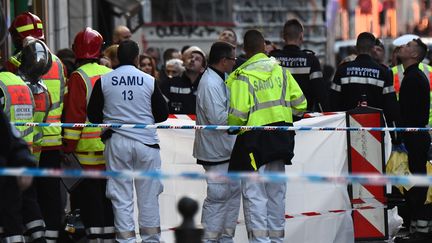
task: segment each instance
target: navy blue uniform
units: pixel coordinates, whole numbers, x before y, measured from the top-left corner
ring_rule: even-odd
[[[348,62],[339,66],[337,70],[331,86],[330,95],[330,100],[333,111],[345,111],[356,108],[362,100],[362,96],[366,96],[367,106],[378,108],[383,110],[386,117],[387,122],[397,121],[399,117],[398,105],[392,79],[392,75],[390,70],[379,64],[374,61],[370,55],[360,54],[354,61]]]
[[[199,82],[201,74],[194,83],[184,74],[180,77],[176,77],[162,81],[160,87],[162,92],[168,100],[168,106],[170,114],[196,114],[196,93]]]
[[[429,81],[422,71],[418,67],[417,63],[406,68],[399,95],[399,101],[401,117],[401,127],[427,127],[429,116],[430,96],[429,92]],[[429,147],[431,141],[428,132],[407,132],[403,134],[403,140],[408,152],[408,160],[410,172],[414,174],[426,174],[426,164]],[[432,219],[430,204],[426,205],[424,204],[428,187],[412,187],[407,193],[407,201],[411,216],[411,220],[425,220],[427,221]]]
[[[287,67],[301,88],[307,100],[308,104],[307,110],[320,112],[325,111],[329,111],[330,107],[328,97],[328,87],[323,80],[323,76],[320,64],[313,52],[309,51],[302,51],[297,45],[287,45],[281,50],[274,50],[269,54],[280,61],[280,66]]]

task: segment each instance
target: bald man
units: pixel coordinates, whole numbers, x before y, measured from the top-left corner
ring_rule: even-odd
[[[114,30],[112,41],[113,43],[111,44],[118,44],[123,41],[126,40],[130,39],[132,35],[131,32],[128,27],[122,25],[118,25]]]

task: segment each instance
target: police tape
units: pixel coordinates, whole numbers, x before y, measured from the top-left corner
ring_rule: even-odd
[[[293,213],[285,214],[285,220],[301,219],[302,218],[321,217],[334,215],[338,215],[346,213],[351,213],[356,211],[373,210],[382,209],[386,209],[389,207],[386,205],[373,205],[369,204],[371,205],[359,206],[347,209],[324,210],[314,211],[305,212],[299,213]],[[161,231],[164,232],[175,231],[177,227],[171,227],[167,228],[162,228]],[[245,221],[243,220],[238,220],[240,221],[237,221],[237,225],[245,226]]]
[[[15,126],[50,127],[77,128],[91,127],[94,128],[98,127],[101,128],[117,128],[140,129],[180,129],[203,130],[222,130],[245,131],[257,130],[274,131],[372,131],[417,132],[421,131],[425,132],[432,131],[432,128],[428,127],[409,127],[405,128],[395,127],[322,127],[300,126],[238,126],[216,125],[172,125],[156,124],[152,125],[140,124],[119,124],[115,123],[109,124],[65,123],[42,123],[20,122],[11,122],[11,124]]]
[[[176,173],[170,173],[159,171],[135,171],[127,170],[115,171],[93,170],[73,170],[51,169],[29,168],[21,167],[23,168],[0,168],[0,176],[23,176],[46,177],[61,177],[106,178],[152,179],[178,179],[201,180],[207,179],[224,181],[233,180],[246,180],[258,182],[295,182],[304,183],[308,182],[313,183],[355,184],[372,185],[406,185],[427,186],[432,185],[432,175],[413,175],[405,176],[387,175],[367,173],[361,174],[350,174],[334,175],[322,173],[267,173],[239,172],[221,173],[182,172]]]

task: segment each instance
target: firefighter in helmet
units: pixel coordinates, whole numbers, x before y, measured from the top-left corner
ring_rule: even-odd
[[[66,123],[89,123],[87,116],[87,105],[95,83],[100,76],[111,71],[108,67],[99,64],[99,59],[103,42],[103,38],[97,31],[88,27],[76,34],[74,41],[73,48],[77,62],[77,70],[71,73],[68,83],[68,93],[65,97],[64,118]],[[113,215],[111,201],[105,197],[106,185],[106,179],[83,179],[75,188],[72,192],[71,198],[77,205],[80,209],[81,217],[86,230],[88,240],[109,239],[114,239]],[[105,170],[105,161],[103,153],[105,146],[101,140],[101,128],[84,127],[86,128],[64,128],[64,153],[67,154],[73,153],[79,161],[83,169],[101,170]]]
[[[46,238],[54,241],[58,239],[61,222],[64,211],[62,207],[61,197],[60,178],[36,178],[35,183],[38,200],[46,226]],[[29,12],[25,12],[15,17],[9,28],[13,43],[16,49],[15,54],[6,62],[5,67],[10,72],[16,73],[23,64],[22,59],[24,42],[27,37],[32,37],[42,42],[45,40],[43,24],[39,17]],[[41,78],[41,83],[49,90],[51,106],[44,121],[48,123],[60,123],[63,109],[63,100],[66,90],[66,70],[60,59],[53,54],[50,54],[51,67]],[[60,168],[62,142],[61,127],[44,127],[40,129],[42,137],[38,141],[39,145],[38,150],[34,151],[36,156],[39,161],[39,167],[44,168]],[[31,67],[22,67],[26,69]]]
[[[20,58],[21,65],[17,71],[18,76],[10,72],[4,72],[0,73],[1,85],[1,96],[5,102],[2,107],[11,121],[33,122],[43,122],[51,105],[50,97],[47,89],[40,78],[43,75],[50,69],[52,64],[50,52],[43,42],[28,36],[23,42]],[[34,183],[20,193],[16,193],[19,187],[17,183],[10,181],[10,185],[6,188],[8,197],[4,197],[3,208],[8,210],[1,213],[5,234],[3,235],[5,242],[25,242],[21,232],[25,231],[31,242],[46,242],[45,235],[45,225],[36,195],[36,189]],[[38,127],[33,128],[29,127],[18,127],[19,134],[27,143],[34,156],[40,145],[41,137],[41,129]],[[35,164],[25,164],[25,166],[35,166]]]

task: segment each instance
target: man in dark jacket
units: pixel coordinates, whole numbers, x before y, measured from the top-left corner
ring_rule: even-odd
[[[312,51],[306,50],[301,50],[300,47],[303,42],[303,25],[296,19],[291,19],[284,24],[283,35],[285,42],[285,47],[281,50],[273,50],[269,55],[274,57],[280,61],[281,66],[287,67],[301,88],[307,100],[308,105],[307,110],[320,112],[329,111],[330,108],[328,98],[327,87],[323,79],[320,63]]]
[[[0,224],[3,232],[0,236],[0,241],[4,240],[6,242],[24,242],[21,208],[22,208],[22,201],[21,192],[29,187],[32,182],[32,177],[4,177],[0,176]],[[2,109],[0,109],[0,137],[3,139],[0,139],[0,167],[32,167],[36,165],[36,161],[30,151],[26,142],[20,138],[20,134],[16,129],[11,127],[7,118]]]
[[[393,86],[391,72],[386,68],[374,61],[371,55],[376,42],[374,35],[368,32],[363,32],[358,36],[356,46],[358,55],[354,61],[345,63],[339,66],[337,70],[331,86],[330,99],[332,110],[339,111],[345,111],[353,109],[359,105],[359,102],[366,101],[368,106],[383,109],[388,124],[398,119],[398,107],[395,92]]]
[[[402,62],[405,71],[399,95],[399,102],[401,118],[400,127],[425,127],[428,125],[430,101],[429,88],[429,83],[427,78],[419,68],[419,64],[423,59],[427,52],[427,47],[420,39],[416,39],[401,47],[398,55]],[[410,242],[432,242],[430,223],[432,219],[432,208],[430,204],[425,204],[428,187],[419,187],[415,186],[405,193],[406,195],[411,218],[410,231],[411,233],[407,236],[395,239],[395,243]],[[410,172],[414,174],[426,174],[426,163],[429,163],[427,156],[431,140],[428,132],[407,132],[403,134],[403,138],[408,154],[408,161]]]

